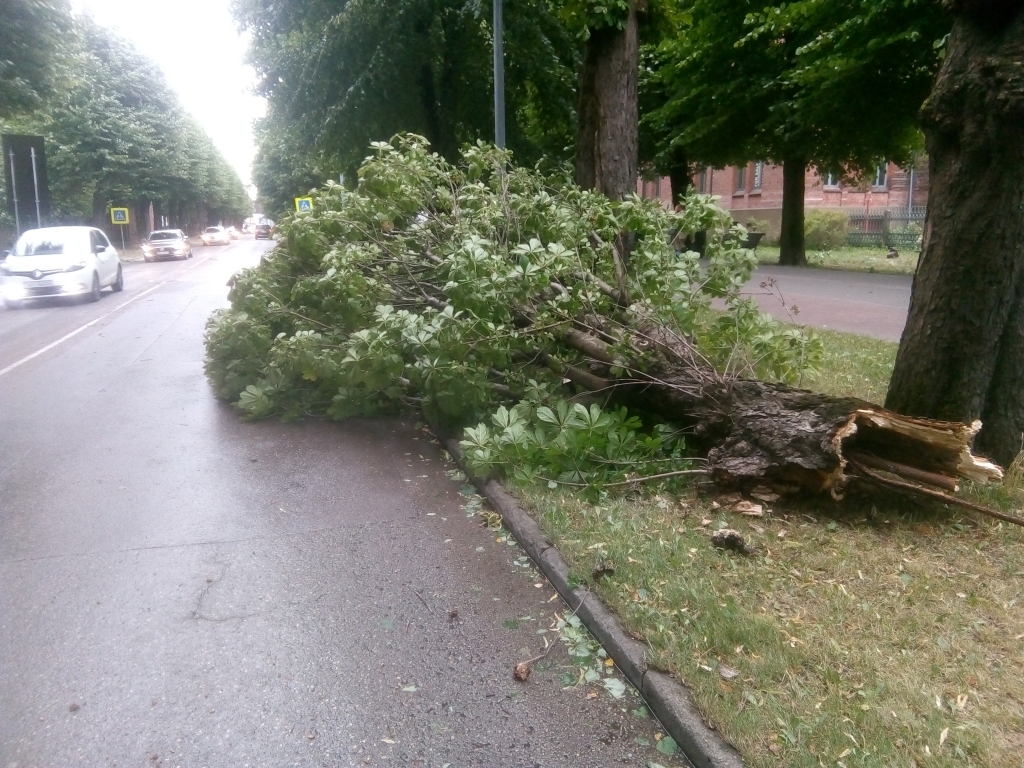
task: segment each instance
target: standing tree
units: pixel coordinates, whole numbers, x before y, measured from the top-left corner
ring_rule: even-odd
[[[386,0],[370,3],[326,3],[303,0],[283,4],[272,0],[235,0],[234,11],[241,25],[253,33],[250,58],[260,77],[259,90],[268,98],[268,117],[260,128],[260,165],[269,168],[260,180],[261,194],[274,206],[344,171],[352,178],[370,143],[406,129],[425,136],[442,156],[454,160],[462,143],[492,139],[490,13],[475,0]],[[529,0],[510,5],[506,11],[508,146],[520,160],[531,164],[544,157],[561,160],[571,156],[574,130],[573,105],[580,48],[547,0]]]
[[[638,167],[638,96],[639,40],[638,5],[636,0],[574,0],[565,6],[571,24],[582,27],[586,43],[579,83],[576,159],[576,182],[585,189],[596,189],[612,199],[619,200],[635,189]]]
[[[102,226],[111,202],[146,209],[151,205],[184,225],[183,219],[199,224],[202,210],[229,221],[247,214],[251,204],[241,182],[197,123],[183,111],[158,68],[128,44],[88,18],[70,18],[62,37],[62,48],[53,92],[41,108],[0,124],[4,131],[38,133],[46,137],[54,222],[92,222]]]
[[[783,164],[784,190],[780,263],[805,264],[803,237],[804,176],[809,165],[854,175],[872,170],[881,159],[906,163],[916,145],[916,113],[928,90],[938,59],[933,43],[944,35],[947,24],[934,0],[852,0],[824,3],[812,0],[768,4],[746,0],[680,0],[679,32],[659,45],[651,78],[665,93],[665,102],[645,117],[654,132],[668,141],[661,153],[679,148],[686,156],[718,167],[760,159]]]
[[[72,23],[66,0],[3,0],[0,13],[0,118],[8,118],[20,113],[38,109],[55,88],[58,55],[66,29]]]
[[[1021,450],[1024,437],[1024,155],[1024,2],[1020,0],[949,0],[954,22],[943,66],[922,114],[930,162],[931,186],[922,257],[914,282],[909,318],[900,345],[886,406],[907,414],[968,421],[980,418],[984,425],[977,439],[977,448],[1006,464]]]

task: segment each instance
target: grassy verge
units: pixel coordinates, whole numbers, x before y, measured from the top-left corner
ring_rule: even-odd
[[[574,495],[530,486],[517,491],[532,506],[578,576],[586,580],[598,564],[614,563],[614,571],[594,586],[632,632],[649,642],[653,663],[686,682],[706,717],[741,750],[750,766],[1022,766],[1024,751],[1024,530],[956,512],[919,508],[899,499],[851,498],[841,504],[819,499],[774,504],[763,518],[744,517],[701,498],[607,499],[592,505]],[[823,372],[802,383],[820,390],[882,400],[896,345],[842,334],[824,334],[828,352]],[[747,559],[711,547],[708,533],[724,525],[741,531],[762,553]],[[991,503],[1019,509],[1024,499],[1019,471],[1003,489],[977,493]]]
[[[808,266],[830,269],[898,274],[913,274],[916,269],[919,254],[915,251],[901,252],[900,259],[887,259],[888,248],[845,247],[840,249],[821,251],[807,251]],[[779,246],[760,246],[755,250],[760,264],[778,264],[779,254]]]

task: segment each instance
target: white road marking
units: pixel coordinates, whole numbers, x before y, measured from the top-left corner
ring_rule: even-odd
[[[167,279],[149,288],[102,315],[79,327],[53,342],[0,370],[0,377],[4,376],[17,368],[56,347],[98,323],[132,303],[152,292],[212,259],[219,254],[212,254],[206,258],[188,267],[173,277]]]

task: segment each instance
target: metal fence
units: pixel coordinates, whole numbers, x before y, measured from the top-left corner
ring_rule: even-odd
[[[850,245],[859,246],[877,246],[901,248],[911,250],[919,247],[925,219],[926,207],[921,207],[873,210],[869,211],[863,209],[851,211],[848,218],[847,240]]]

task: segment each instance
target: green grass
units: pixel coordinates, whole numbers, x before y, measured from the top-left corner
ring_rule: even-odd
[[[597,563],[613,562],[615,572],[594,586],[632,632],[648,641],[653,666],[671,671],[688,685],[703,713],[741,751],[749,766],[983,766],[1020,768],[1024,751],[1024,530],[980,517],[913,505],[900,499],[872,497],[775,502],[762,518],[747,518],[700,497],[607,498],[593,505],[572,494],[535,487],[517,488],[519,494],[535,511],[579,578],[587,580]],[[882,401],[896,345],[844,334],[823,333],[827,355],[821,372],[804,379],[804,387]],[[1008,509],[1024,505],[1024,466],[1017,465],[1001,489],[967,492]],[[722,526],[736,528],[762,552],[747,559],[711,547],[708,533]]]
[[[830,269],[897,274],[915,274],[918,258],[918,251],[902,251],[899,259],[887,259],[887,248],[855,247],[846,247],[838,249],[823,251],[807,251],[808,266]],[[778,264],[779,254],[779,246],[759,246],[755,251],[760,264]]]
[[[878,404],[883,404],[898,347],[898,343],[845,333],[817,329],[813,332],[822,339],[824,351],[822,362],[816,371],[804,375],[798,386],[826,394],[839,396],[853,395]]]

